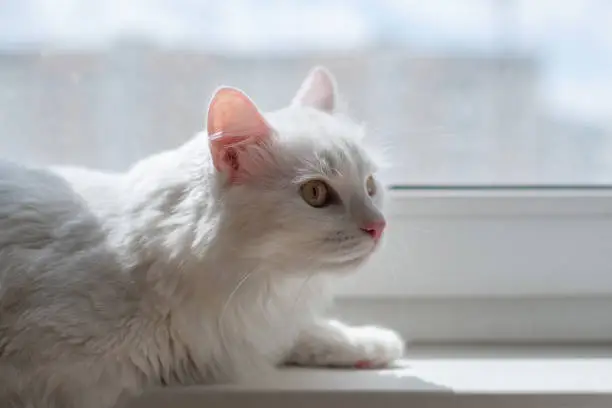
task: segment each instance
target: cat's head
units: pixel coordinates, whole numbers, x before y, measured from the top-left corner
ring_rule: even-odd
[[[350,269],[366,260],[379,244],[386,222],[381,210],[383,189],[376,177],[376,165],[362,144],[365,129],[337,112],[338,98],[335,79],[325,68],[317,67],[312,70],[287,108],[263,115],[248,97],[238,89],[223,87],[216,91],[209,106],[207,128],[211,155],[219,183],[219,199],[223,201],[226,227],[244,243],[243,256],[262,257],[284,269],[300,271],[329,271]]]

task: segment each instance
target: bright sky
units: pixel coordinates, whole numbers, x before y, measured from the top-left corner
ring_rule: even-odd
[[[559,114],[569,114],[601,122],[612,122],[612,106],[608,98],[612,83],[612,1],[604,0],[294,0],[219,0],[215,1],[189,0],[21,0],[3,3],[0,15],[0,48],[13,47],[18,44],[47,42],[55,45],[88,47],[106,44],[116,38],[126,34],[142,35],[160,43],[172,44],[179,43],[223,52],[298,52],[305,49],[338,48],[356,48],[375,43],[379,39],[425,49],[485,51],[498,48],[503,40],[515,47],[535,52],[544,65],[544,95]]]

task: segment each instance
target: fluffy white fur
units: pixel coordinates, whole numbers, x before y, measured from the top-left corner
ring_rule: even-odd
[[[248,98],[236,91],[220,90],[211,102],[208,130],[177,149],[152,156],[134,165],[126,174],[110,174],[75,168],[39,169],[0,163],[0,407],[112,407],[121,399],[153,386],[247,380],[285,362],[307,365],[383,365],[403,355],[403,342],[395,332],[374,327],[353,328],[321,317],[329,300],[327,285],[332,275],[356,269],[376,248],[375,240],[358,228],[371,217],[380,217],[381,193],[368,197],[364,181],[376,170],[360,142],[364,130],[335,111],[335,83],[327,70],[314,68],[290,106],[261,118]],[[334,205],[313,209],[301,198],[299,184],[313,178],[326,180],[337,196]],[[211,134],[211,122],[227,133]],[[246,137],[235,143],[226,137]],[[253,142],[251,134],[266,139]]]

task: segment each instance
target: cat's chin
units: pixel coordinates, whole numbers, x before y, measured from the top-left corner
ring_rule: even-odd
[[[340,260],[334,260],[324,261],[320,262],[320,269],[326,272],[334,273],[349,274],[356,271],[360,267],[369,260],[374,250],[372,250],[364,254],[360,254],[352,258]]]

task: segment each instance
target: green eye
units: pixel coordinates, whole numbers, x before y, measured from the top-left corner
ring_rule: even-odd
[[[375,195],[377,191],[377,187],[374,179],[371,175],[367,178],[366,183],[366,190],[369,196],[373,196]]]
[[[329,189],[326,183],[320,180],[312,180],[306,182],[302,185],[300,189],[302,197],[309,205],[316,208],[320,208],[328,205],[329,201],[330,194]]]

